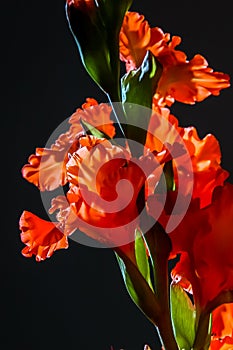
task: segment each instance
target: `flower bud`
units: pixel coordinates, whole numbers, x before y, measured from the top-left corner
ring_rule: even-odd
[[[119,47],[119,33],[124,16],[131,4],[133,0],[100,0],[96,1],[92,0],[67,0],[66,5],[66,13],[69,27],[78,47],[79,52],[83,65],[93,80],[99,85],[101,89],[109,95],[116,101],[120,98],[119,80],[120,74]]]

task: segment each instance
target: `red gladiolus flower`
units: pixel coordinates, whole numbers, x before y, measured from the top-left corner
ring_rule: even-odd
[[[194,297],[198,302],[201,307],[205,307],[208,303],[218,296],[222,291],[233,290],[233,273],[232,269],[233,261],[232,247],[233,241],[233,204],[232,200],[233,192],[233,184],[227,183],[222,187],[215,188],[211,205],[207,206],[206,208],[200,209],[198,201],[194,201],[180,224],[170,235],[172,242],[174,254],[181,253],[181,258],[172,272],[173,277],[181,283],[185,289],[190,288],[189,283],[191,283]]]
[[[146,147],[153,151],[161,151],[165,143],[172,145],[176,143],[183,144],[186,148],[186,154],[180,156],[178,165],[173,161],[174,173],[174,178],[177,188],[182,191],[184,196],[187,196],[190,192],[190,187],[188,183],[190,170],[193,174],[193,179],[192,198],[200,198],[200,207],[202,208],[210,204],[212,199],[212,194],[215,187],[222,186],[230,173],[221,167],[221,152],[218,140],[211,134],[207,134],[202,140],[198,135],[197,130],[193,127],[180,127],[177,118],[169,112],[168,108],[162,108],[160,111],[160,115],[157,113],[153,114],[150,121],[146,142]],[[192,170],[187,165],[187,153],[192,164]],[[178,182],[178,173],[182,178],[182,187]]]
[[[145,151],[145,154],[138,159],[132,157],[128,149],[113,144],[104,138],[99,138],[92,136],[83,136],[80,132],[80,120],[91,120],[93,126],[98,127],[94,114],[97,106],[98,121],[103,116],[99,129],[112,136],[115,131],[109,118],[111,110],[108,105],[98,105],[92,100],[88,100],[81,110],[77,110],[70,118],[71,127],[67,133],[60,136],[48,152],[48,157],[44,159],[46,152],[41,150],[41,159],[35,158],[38,162],[33,162],[23,168],[28,180],[30,173],[29,168],[34,166],[35,175],[32,182],[36,184],[40,189],[51,189],[68,182],[69,189],[66,195],[53,198],[49,212],[56,215],[57,223],[50,223],[38,218],[33,214],[27,212],[22,215],[20,223],[22,241],[28,246],[22,251],[25,256],[36,255],[38,261],[50,256],[54,250],[66,247],[68,236],[78,229],[97,241],[112,246],[122,246],[121,249],[132,255],[132,248],[130,243],[134,240],[135,229],[140,225],[139,214],[137,199],[147,177],[161,164],[171,159],[171,155],[166,148],[153,152]],[[56,243],[51,232],[56,233],[61,229],[59,238]],[[57,158],[51,156],[53,152],[57,154]],[[41,222],[41,231],[37,230]],[[67,150],[67,143],[71,147]],[[59,180],[62,175],[63,181]],[[42,184],[38,181],[42,179]]]
[[[70,185],[70,189],[67,194],[67,197],[72,209],[79,219],[79,229],[98,241],[109,244],[118,245],[131,241],[133,241],[135,228],[139,225],[138,216],[137,198],[142,187],[146,180],[147,174],[150,174],[158,165],[166,160],[170,155],[164,150],[155,156],[151,153],[147,156],[143,156],[139,160],[132,158],[130,152],[119,146],[115,146],[105,139],[99,139],[90,136],[80,138],[81,148],[73,153],[67,165],[67,172]]]
[[[58,187],[67,184],[66,164],[69,158],[69,153],[73,153],[79,146],[78,137],[83,134],[84,130],[80,122],[81,120],[88,123],[111,138],[114,136],[115,132],[113,121],[110,120],[110,115],[112,110],[110,106],[103,103],[99,105],[95,99],[88,98],[85,103],[72,114],[69,120],[71,125],[68,131],[60,136],[50,148],[37,148],[35,153],[28,158],[29,164],[24,165],[22,169],[22,174],[25,179],[35,185],[42,191],[50,191],[55,189]]]
[[[218,96],[221,90],[230,86],[228,75],[220,72],[214,72],[212,68],[208,67],[208,63],[204,57],[198,54],[189,61],[185,53],[176,49],[176,46],[180,44],[181,38],[177,36],[172,37],[170,42],[170,34],[164,34],[159,27],[151,28],[143,16],[135,12],[128,11],[125,16],[120,33],[120,59],[126,63],[126,70],[129,71],[140,66],[147,51],[150,50],[161,64],[163,68],[162,74],[157,87],[153,103],[160,107],[169,106],[176,100],[183,103],[192,104],[199,102],[211,95]]]
[[[213,315],[212,332],[211,342],[209,350],[228,350],[233,349],[233,304],[231,303],[229,304],[223,304],[213,311]]]

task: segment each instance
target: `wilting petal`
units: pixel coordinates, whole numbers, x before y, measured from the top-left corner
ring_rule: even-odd
[[[19,225],[21,232],[21,239],[23,243],[27,246],[22,250],[22,254],[27,257],[32,257],[32,255],[35,255],[37,261],[45,260],[45,259],[50,257],[56,250],[60,249],[64,249],[68,248],[68,243],[67,238],[61,231],[58,227],[58,223],[54,223],[49,221],[46,221],[27,211],[25,211],[21,214]]]

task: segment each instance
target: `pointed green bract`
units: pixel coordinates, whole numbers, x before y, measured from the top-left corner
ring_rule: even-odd
[[[139,270],[138,266],[135,265],[128,257],[123,254],[119,255],[119,254],[115,252],[116,256],[122,275],[126,288],[131,298],[134,302],[139,308],[147,317],[150,320],[156,325],[159,316],[161,312],[159,304],[156,296],[152,290]]]
[[[81,119],[80,118],[80,122],[87,134],[93,135],[94,136],[100,138],[110,139],[110,137],[103,132],[99,130],[87,122]]]
[[[149,258],[147,254],[147,250],[146,243],[141,232],[138,230],[136,230],[135,247],[135,253],[137,265],[142,275],[152,290],[153,290],[153,288],[151,280],[151,275],[150,271]]]
[[[184,350],[188,350],[192,349],[195,338],[196,333],[195,332],[195,326],[196,312],[194,307],[190,299],[184,290],[177,284],[171,283],[171,291],[170,295],[171,301],[171,312],[174,329],[175,337],[180,349]]]
[[[125,285],[130,296],[134,302],[138,307],[139,303],[139,299],[137,294],[133,286],[133,284],[128,273],[127,272],[126,267],[122,259],[116,254],[117,259],[121,272]]]

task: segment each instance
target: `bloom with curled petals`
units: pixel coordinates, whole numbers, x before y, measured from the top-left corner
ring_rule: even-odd
[[[113,138],[115,134],[115,130],[112,119],[110,119],[112,111],[112,107],[106,103],[102,103],[98,104],[96,100],[92,98],[87,98],[85,103],[82,104],[82,108],[78,108],[70,117],[69,122],[71,125],[70,131],[71,135],[77,135],[80,131],[80,120],[88,123],[103,133],[110,138]]]
[[[213,69],[208,67],[208,63],[204,57],[198,54],[189,61],[177,61],[177,62],[167,66],[163,62],[163,55],[159,60],[162,64],[164,69],[160,79],[158,85],[154,98],[159,105],[171,105],[175,100],[187,104],[192,104],[202,101],[211,95],[218,96],[221,90],[230,86],[228,75],[221,72],[214,72]]]
[[[115,244],[119,241],[122,240],[130,241],[132,237],[127,239],[127,236],[134,234],[135,227],[139,226],[137,201],[139,193],[147,178],[150,173],[170,156],[165,150],[155,155],[151,153],[138,159],[132,158],[130,152],[119,146],[112,145],[107,139],[99,139],[92,136],[87,136],[80,139],[82,147],[73,154],[67,164],[67,172],[70,184],[70,188],[67,194],[67,198],[80,221],[79,226],[80,230],[88,234],[93,238]],[[117,238],[113,233],[115,228],[118,228]],[[105,234],[101,236],[101,231]]]
[[[202,208],[209,205],[212,199],[212,194],[214,190],[217,186],[223,186],[224,182],[229,176],[229,172],[221,167],[221,152],[219,143],[215,136],[211,134],[208,134],[202,139],[199,138],[196,128],[192,127],[188,127],[183,129],[183,135],[182,137],[185,143],[191,158],[192,162],[194,179],[193,188],[192,198],[200,198],[200,207]]]
[[[110,118],[112,108],[107,104],[103,103],[99,104],[95,99],[87,98],[85,103],[72,114],[68,122],[72,125],[66,133],[61,134],[50,148],[37,148],[35,153],[30,156],[28,160],[29,163],[23,166],[22,170],[22,174],[25,179],[37,186],[42,191],[50,191],[55,189],[60,186],[64,186],[67,182],[66,165],[69,159],[69,152],[71,154],[79,148],[79,136],[83,134],[84,130],[81,123],[81,120],[88,123],[104,133],[111,138],[114,136],[115,131],[113,123]]]
[[[126,62],[126,70],[129,71],[140,66],[148,50],[155,56],[162,66],[162,74],[159,80],[158,85],[153,98],[153,104],[160,107],[171,106],[176,101],[188,104],[192,104],[202,101],[212,94],[216,96],[219,95],[220,91],[230,86],[229,75],[219,72],[214,72],[212,68],[208,67],[208,63],[204,57],[199,54],[195,55],[189,62],[185,53],[176,49],[176,46],[180,45],[181,39],[179,36],[173,36],[170,41],[170,34],[164,34],[159,27],[151,28],[143,16],[135,12],[128,11],[125,16],[120,33],[120,56],[121,60]]]
[[[52,255],[56,250],[68,248],[68,243],[66,235],[64,235],[59,226],[59,223],[47,221],[42,219],[28,211],[24,211],[21,215],[19,225],[21,232],[21,241],[27,246],[22,250],[22,254],[26,257],[32,257],[32,255],[35,255],[37,261],[41,261],[52,256]]]
[[[213,316],[212,327],[212,333],[211,342],[209,350],[222,350],[233,349],[233,303],[228,303],[230,304],[223,304],[214,310],[212,316]]]
[[[232,252],[233,236],[233,203],[232,199],[233,193],[233,185],[228,183],[214,189],[212,203],[201,210],[197,200],[193,201],[179,226],[174,231],[169,234],[172,241],[173,251],[174,254],[181,253],[181,258],[172,272],[173,277],[182,284],[188,288],[188,280],[192,287],[194,298],[199,304],[203,308],[211,301],[215,299],[221,292],[233,290],[233,256]],[[166,220],[167,219],[162,217],[161,221]]]
[[[212,199],[212,194],[215,187],[222,186],[230,173],[221,167],[221,152],[218,140],[211,134],[207,134],[202,140],[198,135],[196,128],[192,127],[180,127],[177,118],[169,112],[169,108],[162,108],[160,114],[156,113],[153,113],[149,124],[147,137],[145,146],[151,150],[161,151],[165,143],[172,145],[176,143],[184,145],[186,151],[184,155],[180,155],[179,164],[173,161],[174,180],[177,187],[186,196],[192,191],[192,198],[199,198],[201,208],[210,204]],[[191,190],[188,184],[190,171],[192,171],[193,179],[192,188]],[[178,181],[178,175],[182,180],[183,184],[180,187]],[[191,160],[192,169],[190,169],[189,163]],[[187,165],[187,160],[189,161]]]

